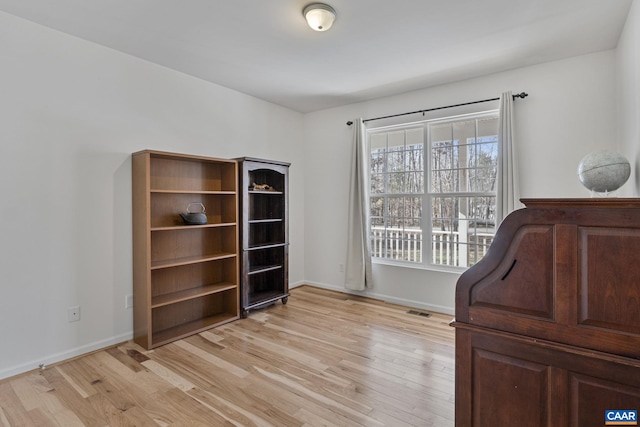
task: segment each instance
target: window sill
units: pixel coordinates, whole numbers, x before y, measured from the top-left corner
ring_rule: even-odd
[[[377,258],[373,257],[372,260],[372,264],[389,266],[403,268],[407,268],[430,271],[455,274],[459,275],[468,269],[464,267],[456,267],[440,266],[420,264],[413,263],[393,260],[389,260],[381,258]]]

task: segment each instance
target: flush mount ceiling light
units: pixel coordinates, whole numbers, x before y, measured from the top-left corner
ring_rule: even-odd
[[[321,3],[314,3],[307,6],[303,9],[303,15],[307,21],[308,25],[315,31],[325,31],[330,29],[336,17],[336,12],[331,6]]]

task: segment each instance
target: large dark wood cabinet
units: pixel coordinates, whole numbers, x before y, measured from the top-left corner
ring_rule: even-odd
[[[604,426],[606,410],[640,410],[640,199],[611,199],[523,199],[526,208],[511,213],[500,226],[493,243],[485,258],[465,272],[458,281],[456,291],[456,396],[456,427],[518,426],[579,427]]]
[[[242,260],[241,265],[241,316],[245,318],[250,310],[267,305],[279,300],[286,304],[289,296],[288,281],[288,181],[289,163],[245,157],[237,159],[239,164],[239,186],[242,192],[240,200]]]

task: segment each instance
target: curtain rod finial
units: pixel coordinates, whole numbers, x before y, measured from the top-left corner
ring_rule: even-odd
[[[352,121],[348,121],[345,123],[349,126],[350,126],[354,123]]]
[[[514,98],[518,97],[523,99],[527,97],[529,95],[525,92],[521,92],[521,93],[513,95],[513,99]]]

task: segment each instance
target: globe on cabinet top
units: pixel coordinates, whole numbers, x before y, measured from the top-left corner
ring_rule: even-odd
[[[621,187],[628,179],[630,175],[630,165],[628,160],[622,155],[616,152],[605,150],[599,150],[587,154],[580,162],[578,166],[578,177],[583,186],[592,192],[607,193],[614,191]]]

